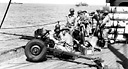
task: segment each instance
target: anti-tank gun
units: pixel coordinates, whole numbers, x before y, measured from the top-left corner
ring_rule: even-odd
[[[70,60],[75,60],[75,58],[73,57],[81,58],[89,60],[93,61],[92,60],[96,63],[97,68],[98,67],[102,67],[102,63],[101,65],[102,60],[99,58],[94,58],[88,57],[84,55],[80,55],[76,54],[73,52],[68,52],[58,49],[54,48],[55,44],[56,45],[54,41],[48,37],[50,30],[45,30],[45,33],[41,34],[40,31],[43,29],[39,29],[35,31],[35,39],[33,39],[26,44],[25,50],[25,54],[27,58],[28,61],[34,62],[38,62],[43,61],[47,59],[48,55],[52,55],[54,57],[58,57],[56,58],[67,60],[72,59]],[[63,43],[66,44],[68,43]]]

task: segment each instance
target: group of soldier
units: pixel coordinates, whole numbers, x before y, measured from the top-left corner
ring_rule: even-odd
[[[85,37],[92,37],[94,36],[98,38],[101,37],[105,40],[105,46],[103,47],[107,47],[108,39],[108,29],[105,29],[105,24],[110,21],[110,16],[107,14],[110,13],[106,10],[99,10],[99,9],[94,12],[89,13],[85,10],[83,11],[81,10],[77,11],[77,15],[75,15],[75,11],[74,8],[73,8],[69,9],[69,11],[70,12],[66,17],[66,22],[64,28],[61,28],[61,25],[59,23],[55,25],[54,33],[50,33],[53,34],[49,37],[54,40],[56,44],[61,43],[63,43],[66,45],[64,46],[65,45],[60,46],[60,45],[58,46],[56,45],[55,48],[61,49],[65,51],[72,52],[75,50],[82,52],[80,53],[85,55],[84,51],[86,47],[90,47],[91,45],[89,41],[86,41]],[[98,32],[96,31],[100,30],[101,36],[98,36]],[[96,22],[96,26],[94,28],[94,22]],[[93,45],[92,47],[94,47]]]

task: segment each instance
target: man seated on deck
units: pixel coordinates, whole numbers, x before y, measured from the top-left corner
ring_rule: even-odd
[[[81,52],[82,55],[86,55],[85,52],[85,43],[84,45],[85,40],[84,35],[78,30],[78,26],[77,28],[75,28],[72,34],[72,35],[74,42],[74,50],[80,52]]]
[[[67,52],[74,52],[73,47],[73,39],[71,35],[70,34],[70,30],[67,28],[63,28],[60,33],[60,38],[61,38],[59,42],[57,43],[62,43],[64,45],[56,45],[55,48],[60,49]]]
[[[59,49],[63,51],[69,52],[73,52],[73,39],[71,35],[70,34],[70,30],[68,28],[64,28],[59,31],[60,33],[59,34],[60,38],[59,39],[55,39],[54,37],[54,33],[56,32],[52,31],[50,33],[50,37],[49,35],[50,39],[54,40],[56,44],[55,47],[57,49]]]

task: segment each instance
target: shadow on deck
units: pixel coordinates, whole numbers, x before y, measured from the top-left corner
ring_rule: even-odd
[[[97,65],[96,64],[92,64],[84,63],[76,61],[70,60],[62,60],[64,61],[74,63],[78,64],[87,65],[89,67],[94,67],[98,69],[99,69]]]
[[[125,55],[121,53],[116,49],[112,46],[110,44],[108,47],[110,50],[111,51],[115,54],[113,55],[117,55],[115,56],[117,57],[122,61],[118,61],[116,62],[122,65],[124,69],[128,69],[128,60]]]

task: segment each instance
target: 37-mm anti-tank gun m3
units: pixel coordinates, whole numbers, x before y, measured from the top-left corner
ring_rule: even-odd
[[[72,59],[70,60],[75,60],[75,58],[73,57],[81,58],[89,60],[94,61],[94,62],[96,65],[97,69],[101,69],[102,68],[102,64],[100,64],[104,61],[102,59],[98,57],[99,58],[94,58],[88,57],[84,55],[79,55],[72,52],[68,52],[58,49],[54,48],[55,44],[56,45],[54,41],[48,37],[50,30],[45,30],[47,31],[43,34],[40,34],[42,29],[37,29],[35,32],[35,39],[33,39],[27,43],[26,47],[25,48],[25,54],[27,58],[28,61],[34,62],[38,62],[45,61],[47,59],[47,55],[53,55],[51,56],[56,57],[60,59],[68,60]],[[66,44],[65,42],[64,44]]]

